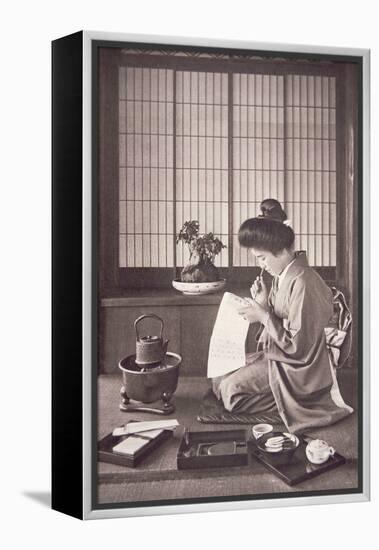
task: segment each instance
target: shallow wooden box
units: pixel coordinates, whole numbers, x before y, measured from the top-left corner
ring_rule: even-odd
[[[182,439],[178,450],[177,459],[177,468],[181,469],[222,467],[248,465],[248,455],[246,435],[245,430],[226,430],[224,431],[201,431],[185,432]],[[225,453],[211,455],[207,453],[208,449],[217,444],[233,445],[234,442],[234,449],[226,450]]]
[[[101,461],[123,466],[131,467],[135,467],[141,462],[166,440],[173,436],[172,430],[164,430],[153,439],[146,439],[146,444],[140,449],[136,453],[130,454],[116,453],[118,452],[113,451],[113,447],[129,436],[114,436],[110,433],[98,442],[98,460]],[[138,437],[138,434],[130,434],[136,437]]]

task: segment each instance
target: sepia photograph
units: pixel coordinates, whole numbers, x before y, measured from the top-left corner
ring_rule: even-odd
[[[277,50],[261,47],[198,45],[151,42],[93,40],[92,45],[92,119],[93,309],[93,352],[92,509],[151,507],[187,504],[260,501],[308,496],[351,495],[363,492],[362,421],[362,383],[365,364],[362,359],[362,335],[363,53]]]
[[[377,417],[379,297],[376,281],[379,187],[376,183],[379,75],[379,38],[373,2],[322,1],[309,6],[299,0],[213,2],[201,0],[185,4],[172,0],[133,2],[21,2],[4,5],[2,113],[3,159],[2,244],[3,382],[1,400],[5,442],[23,452],[3,452],[3,537],[12,548],[97,549],[114,546],[159,550],[173,544],[182,550],[280,546],[284,550],[305,544],[309,550],[324,546],[355,550],[366,540],[375,540],[379,504],[376,465],[379,459]]]

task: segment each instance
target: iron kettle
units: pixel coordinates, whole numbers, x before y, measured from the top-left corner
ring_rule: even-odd
[[[136,333],[136,358],[135,362],[139,365],[152,365],[161,363],[165,358],[169,341],[162,338],[163,328],[164,324],[161,318],[154,314],[149,314],[141,316],[135,320],[134,325]],[[138,328],[138,324],[145,318],[155,318],[161,323],[160,336],[146,336],[140,337]]]

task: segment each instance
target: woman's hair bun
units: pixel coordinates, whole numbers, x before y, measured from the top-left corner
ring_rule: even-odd
[[[288,218],[280,203],[275,199],[266,199],[261,202],[260,206],[261,214],[257,217],[271,219],[276,221],[283,222]]]
[[[280,203],[275,199],[264,199],[260,205],[261,213],[258,217],[248,219],[239,227],[238,239],[241,246],[270,252],[276,255],[285,249],[290,250],[294,246],[295,236],[293,229],[285,223],[287,216]]]

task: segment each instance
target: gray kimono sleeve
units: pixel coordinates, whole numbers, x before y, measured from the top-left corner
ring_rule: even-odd
[[[274,312],[270,312],[266,325],[266,330],[269,336],[269,342],[266,354],[268,359],[300,366],[308,364],[313,361],[319,350],[319,345],[325,345],[324,327],[331,314],[331,306],[328,302],[327,294],[324,289],[315,288],[311,285],[307,285],[304,277],[300,276],[295,279],[290,289],[290,295],[288,299],[288,318],[281,319]]]

